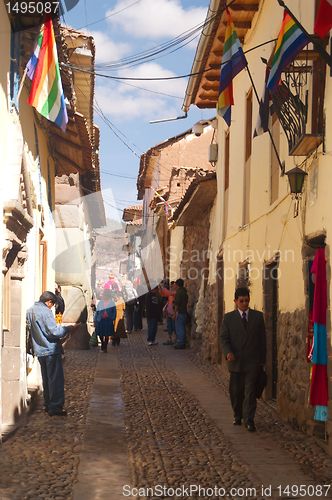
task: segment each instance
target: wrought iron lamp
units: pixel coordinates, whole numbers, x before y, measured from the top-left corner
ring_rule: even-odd
[[[298,217],[299,208],[299,204],[302,194],[305,177],[307,174],[305,171],[298,167],[295,167],[284,174],[288,177],[292,197],[295,201],[294,212],[294,217]]]

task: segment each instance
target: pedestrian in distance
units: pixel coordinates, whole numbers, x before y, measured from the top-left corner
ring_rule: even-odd
[[[158,326],[158,322],[160,315],[160,302],[161,302],[159,293],[158,286],[155,286],[152,290],[147,293],[146,298],[146,315],[148,328],[148,332],[147,341],[149,346],[155,345],[159,342],[156,342],[156,337]]]
[[[117,336],[121,338],[127,338],[127,336],[125,326],[125,303],[121,294],[118,294],[115,299],[116,307],[116,318],[114,326],[115,331]]]
[[[176,343],[174,347],[176,349],[185,349],[186,343],[186,330],[187,312],[188,296],[186,288],[184,286],[184,280],[180,278],[175,281],[175,287],[176,291],[174,300],[175,320]]]
[[[57,324],[62,324],[64,311],[65,311],[65,302],[62,296],[61,291],[61,287],[58,283],[55,288],[55,294],[57,299],[57,303],[55,305],[55,319]],[[60,342],[60,346],[62,358],[64,361],[65,355],[64,348],[61,340]]]
[[[60,316],[57,321],[57,323],[61,324],[62,322],[62,317],[64,313],[65,309],[65,302],[62,296],[61,291],[61,287],[58,283],[55,288],[55,294],[57,299],[57,303],[55,305],[55,315],[57,320],[57,316]]]
[[[107,354],[107,347],[109,342],[109,338],[115,336],[114,324],[116,317],[116,306],[112,298],[112,293],[110,289],[104,289],[102,299],[98,302],[94,319],[95,330],[97,335],[101,341],[101,351]]]
[[[64,391],[64,375],[62,361],[60,339],[80,325],[72,325],[64,326],[57,324],[54,316],[51,310],[57,303],[57,296],[53,293],[49,291],[44,291],[37,302],[28,310],[26,315],[28,331],[31,338],[32,349],[40,364],[43,387],[44,407],[46,412],[51,416],[66,416],[67,412],[64,409],[65,396]]]
[[[255,422],[256,398],[258,378],[266,359],[266,338],[264,320],[262,312],[254,310],[249,308],[250,296],[249,290],[244,287],[236,289],[234,298],[235,310],[225,314],[221,329],[221,344],[223,353],[227,361],[230,374],[229,390],[231,403],[234,415],[233,425],[241,425],[243,418],[248,431],[252,432],[256,431]]]
[[[168,340],[163,343],[165,345],[174,345],[173,337],[173,333],[175,336],[175,318],[174,301],[176,293],[176,288],[175,283],[173,280],[170,285],[170,290],[166,287],[162,287],[160,290],[160,295],[167,298],[167,302],[164,308],[167,324]]]
[[[119,293],[120,291],[121,293],[121,286],[118,280],[115,276],[113,272],[111,271],[109,275],[109,279],[108,280],[104,285],[104,289],[109,289],[113,292]]]
[[[122,291],[123,297],[125,301],[125,317],[126,333],[131,333],[133,329],[134,325],[134,308],[138,297],[137,292],[132,283],[130,279],[129,280],[126,274],[124,277]]]

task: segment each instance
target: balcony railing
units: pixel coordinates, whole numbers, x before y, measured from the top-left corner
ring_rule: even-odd
[[[278,118],[287,138],[290,156],[307,156],[317,148],[323,142],[323,105],[325,85],[325,64],[313,50],[307,50],[300,53],[297,60],[290,65],[283,74],[282,79],[276,92],[272,95],[273,107],[273,111],[277,114]]]

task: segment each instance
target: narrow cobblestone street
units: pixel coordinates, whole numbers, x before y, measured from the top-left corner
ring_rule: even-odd
[[[0,452],[0,500],[25,499],[69,499],[82,500],[132,498],[170,498],[171,496],[136,495],[137,491],[130,488],[150,488],[164,484],[169,489],[194,485],[207,489],[219,487],[219,494],[183,494],[177,498],[320,498],[332,498],[326,487],[321,494],[315,485],[329,485],[332,477],[332,462],[321,445],[314,439],[293,430],[279,420],[273,408],[263,402],[259,402],[256,434],[249,433],[242,427],[234,427],[225,384],[217,367],[202,365],[192,350],[176,351],[171,347],[162,345],[163,331],[159,327],[159,345],[147,347],[144,332],[131,334],[127,339],[123,339],[119,348],[110,348],[107,356],[93,348],[89,351],[66,351],[65,369],[67,406],[69,414],[67,418],[51,418],[43,412],[41,402],[25,424],[2,444]],[[305,485],[302,494],[282,491],[277,485]],[[262,487],[271,489],[262,494]]]

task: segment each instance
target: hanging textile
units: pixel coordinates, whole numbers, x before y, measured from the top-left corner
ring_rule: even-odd
[[[314,284],[314,294],[312,314],[312,318],[314,329],[314,335],[311,360],[312,364],[310,394],[310,404],[315,407],[314,420],[326,421],[328,418],[328,388],[327,365],[327,341],[326,322],[327,300],[327,288],[326,267],[325,252],[324,248],[319,248],[316,252],[315,257],[310,270]]]

